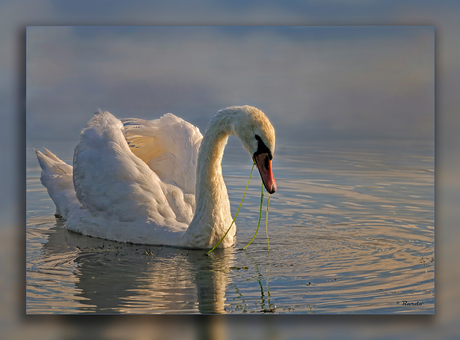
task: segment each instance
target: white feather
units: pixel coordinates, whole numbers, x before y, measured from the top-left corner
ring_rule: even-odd
[[[203,137],[198,128],[183,120],[169,113],[158,119],[150,121],[138,119],[128,119],[122,120],[124,126],[123,133],[133,153],[140,158],[160,177],[162,181],[176,185],[189,194],[195,194],[196,171],[198,151]]]

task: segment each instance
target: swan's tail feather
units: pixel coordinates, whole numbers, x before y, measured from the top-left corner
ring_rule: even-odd
[[[61,160],[54,154],[50,151],[48,149],[44,148],[45,150],[45,155],[55,161],[61,163],[63,163],[66,164]]]
[[[60,159],[54,154],[45,148],[45,154],[37,150],[35,150],[40,165],[42,169],[42,174],[49,175],[54,175],[58,174],[65,175],[69,174],[72,175],[72,166],[71,166],[64,162]]]
[[[41,182],[47,189],[49,194],[56,206],[56,215],[66,219],[70,210],[78,201],[75,194],[75,190],[73,184],[73,170],[72,166],[65,163],[54,154],[45,148],[45,153],[40,152],[39,150],[35,150],[41,169],[42,167],[41,178]]]

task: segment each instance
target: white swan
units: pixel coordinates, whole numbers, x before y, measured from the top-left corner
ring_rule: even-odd
[[[66,227],[70,230],[86,235],[117,241],[142,244],[163,245],[202,249],[211,248],[222,238],[232,222],[229,199],[222,174],[221,162],[229,134],[239,136],[244,147],[254,159],[267,191],[271,193],[276,192],[276,183],[272,173],[271,159],[275,148],[275,134],[272,125],[262,111],[250,106],[236,106],[221,110],[212,118],[203,137],[196,127],[171,114],[167,114],[156,120],[148,121],[137,119],[119,120],[109,113],[100,111],[94,115],[82,132],[80,142],[75,149],[73,167],[65,163],[48,150],[44,153],[35,151],[42,169],[41,180],[56,205],[56,213],[66,220]],[[219,247],[228,247],[234,244],[235,227],[233,227]]]

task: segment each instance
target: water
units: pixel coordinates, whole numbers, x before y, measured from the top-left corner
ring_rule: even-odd
[[[252,237],[257,226],[260,196],[260,178],[255,171],[237,221],[238,241],[234,248],[214,251],[209,257],[203,251],[125,244],[88,237],[67,231],[61,220],[54,219],[54,205],[39,180],[39,171],[32,149],[41,145],[32,145],[27,154],[27,285],[26,302],[27,314],[124,313],[153,314],[224,313],[387,314],[434,314],[434,149],[432,143],[391,141],[373,142],[330,142],[313,143],[308,146],[291,146],[278,142],[274,160],[274,172],[279,189],[272,197],[269,210],[269,251],[265,229],[265,203],[261,227],[253,243],[244,251],[240,250]],[[224,173],[234,213],[240,201],[251,168],[251,160],[236,141],[230,141],[224,157]],[[49,148],[65,157],[71,157],[72,151],[61,144]]]

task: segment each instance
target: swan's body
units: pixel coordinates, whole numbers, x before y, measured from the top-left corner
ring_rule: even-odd
[[[221,163],[225,146],[229,135],[237,135],[256,162],[265,186],[270,193],[276,191],[276,184],[271,171],[271,162],[275,141],[274,129],[264,114],[258,109],[248,106],[226,108],[220,111],[212,119],[203,137],[196,127],[171,114],[167,114],[158,120],[148,121],[136,119],[119,120],[107,112],[96,113],[82,132],[80,141],[75,150],[73,168],[47,150],[45,154],[36,151],[42,171],[41,180],[56,205],[56,213],[64,218],[68,229],[86,235],[117,241],[143,244],[164,245],[193,248],[211,248],[222,238],[232,221],[229,198],[222,174]],[[230,230],[221,245],[226,248],[234,244],[235,227]]]

